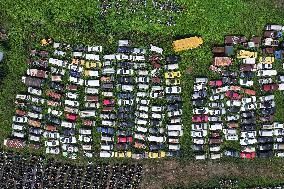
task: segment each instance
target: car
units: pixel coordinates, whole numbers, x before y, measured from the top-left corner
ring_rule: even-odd
[[[204,99],[194,99],[196,100],[192,100],[192,105],[195,106],[204,106],[206,104],[206,100]]]
[[[274,141],[273,137],[258,137],[258,143],[273,143]]]
[[[228,100],[226,103],[226,104],[228,107],[233,106],[235,106],[240,107],[242,104],[240,100]]]
[[[200,131],[191,131],[191,136],[194,138],[201,138],[206,137],[207,133],[207,130],[204,130]]]
[[[220,122],[221,121],[221,117],[219,116],[209,116],[208,119],[209,122]]]
[[[181,93],[181,87],[175,86],[171,87],[166,87],[165,89],[167,94],[177,94]]]
[[[253,52],[245,50],[239,50],[237,54],[237,58],[239,59],[243,58],[241,59],[248,58],[257,58],[257,52]]]
[[[213,80],[209,82],[209,85],[212,87],[219,87],[223,85],[223,84],[222,80]]]
[[[238,73],[236,72],[225,70],[226,71],[221,71],[221,75],[224,77],[232,78],[236,78],[238,75]]]
[[[262,77],[276,76],[277,75],[277,71],[275,70],[260,70],[257,72],[257,76]]]
[[[238,116],[240,115],[230,115],[232,116],[227,116],[226,119],[226,121],[238,121],[240,117]]]
[[[127,92],[121,92],[123,93],[118,93],[117,96],[118,98],[123,99],[133,99],[134,97],[135,96],[131,93]]]
[[[223,108],[224,107],[224,103],[222,102],[211,102],[207,104],[209,105],[208,106],[211,108]]]
[[[241,104],[255,103],[256,101],[256,97],[254,96],[250,96],[252,97],[248,97],[242,98],[241,102],[243,103]]]
[[[28,87],[28,91],[31,95],[32,94],[40,96],[42,95],[42,90],[37,88],[32,87]]]
[[[207,91],[205,90],[201,90],[199,91],[195,91],[192,95],[192,99],[194,99],[205,98],[207,95]]]
[[[166,100],[169,101],[182,101],[182,99],[180,95],[166,95]]]
[[[240,67],[240,71],[244,72],[251,71],[256,71],[257,69],[256,65],[246,64],[241,64]]]
[[[54,147],[55,146],[59,146],[59,141],[57,140],[48,140],[50,141],[45,141],[45,146]]]
[[[253,86],[254,83],[253,80],[249,80],[245,78],[246,79],[242,79],[242,77],[239,81],[240,85],[243,86],[249,87]]]
[[[193,109],[193,114],[208,114],[209,110],[207,107],[201,107]]]
[[[258,64],[257,65],[257,69],[260,70],[271,70],[272,68],[272,64],[260,63]]]
[[[260,114],[264,116],[271,115],[275,114],[276,110],[274,106],[273,108],[270,108],[260,109]]]
[[[266,84],[262,85],[262,90],[266,92],[271,92],[277,90],[279,87],[279,85],[275,83],[274,84],[272,83],[270,84]]]
[[[166,79],[166,85],[171,86],[180,85],[181,81],[180,83],[180,79],[176,78],[177,79]]]
[[[224,155],[230,157],[239,157],[239,154],[237,150],[230,149],[225,151],[224,150]]]
[[[263,78],[258,80],[261,85],[273,83],[273,82],[272,78]]]
[[[274,100],[274,95],[268,95],[264,96],[260,96],[259,99],[261,102]]]
[[[60,151],[59,147],[46,147],[46,153],[49,154],[59,154],[60,152]]]
[[[166,80],[167,79],[176,78],[181,77],[180,71],[175,71],[171,72],[166,72],[164,75]]]
[[[250,72],[244,71],[240,73],[240,77],[242,78],[246,78],[250,79],[254,78],[254,74],[255,76],[254,72]]]
[[[208,122],[208,116],[206,115],[194,115],[192,118],[192,122]]]
[[[227,93],[225,93],[226,97],[230,97],[229,98],[234,100],[238,100],[242,98],[242,95],[237,93],[233,91],[229,91],[231,90],[225,92]]]
[[[76,137],[72,136],[69,137],[63,136],[61,137],[60,138],[60,142],[64,144],[64,143],[68,143],[75,144],[77,141]]]
[[[120,143],[131,143],[133,140],[132,136],[128,136],[126,137],[117,137],[117,142]]]
[[[255,115],[255,113],[251,111],[245,111],[241,113],[241,117],[246,118],[250,117],[254,117]]]
[[[181,61],[181,57],[178,55],[171,55],[167,56],[165,60],[167,61],[165,62],[173,63],[177,63]]]
[[[57,82],[52,82],[50,86],[52,89],[59,91],[64,91],[64,85]]]
[[[258,103],[258,108],[261,108],[259,109],[264,108],[270,108],[275,107],[275,101],[273,100],[269,101],[266,101]]]
[[[270,56],[261,56],[263,57],[259,57],[259,62],[262,64],[270,64],[274,63],[275,59],[274,57]]]
[[[13,116],[13,122],[18,123],[27,123],[28,122],[28,118],[26,117]]]
[[[133,75],[134,74],[134,70],[132,69],[126,69],[120,68],[122,69],[117,69],[117,75]]]
[[[222,115],[226,114],[226,112],[225,108],[221,108],[223,109],[211,109],[208,111],[209,115],[216,115],[214,116],[218,115]]]
[[[210,97],[210,101],[213,101],[225,99],[223,98],[225,97],[224,94],[215,94],[211,96]]]

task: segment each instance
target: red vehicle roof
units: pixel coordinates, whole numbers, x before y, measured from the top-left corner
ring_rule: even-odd
[[[226,94],[225,95],[231,99],[241,99],[242,95],[239,94],[233,91],[226,91]]]
[[[240,157],[248,159],[252,159],[255,158],[256,153],[254,152],[241,152],[240,155]]]
[[[192,122],[208,122],[208,116],[206,115],[194,115],[192,118]]]
[[[79,115],[71,114],[66,114],[66,118],[73,121],[77,121],[76,120],[78,116]]]
[[[264,84],[263,86],[262,84],[262,89],[267,92],[268,91],[272,91],[277,90],[279,86],[277,85],[279,84]]]
[[[15,139],[8,139],[5,145],[8,147],[15,148],[24,148],[25,146],[25,142],[21,140]]]
[[[119,137],[117,138],[118,142],[125,143],[127,142],[127,137]]]
[[[222,86],[223,82],[220,80],[216,80],[214,81],[210,81],[209,84],[211,86],[218,86],[218,87]]]

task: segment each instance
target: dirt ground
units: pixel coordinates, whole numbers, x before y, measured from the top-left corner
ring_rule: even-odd
[[[182,163],[174,160],[168,160],[164,161],[158,161],[144,165],[144,175],[142,184],[142,188],[153,189],[159,189],[171,186],[172,187],[180,186],[189,187],[193,185],[198,183],[203,184],[215,179],[219,180],[223,178],[245,178],[268,179],[284,179],[284,162],[274,162],[264,161],[260,162],[256,161],[245,161],[240,163],[224,162],[220,163],[216,162],[201,162],[191,161]]]

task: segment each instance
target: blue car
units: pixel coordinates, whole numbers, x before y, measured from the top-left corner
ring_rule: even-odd
[[[111,135],[114,135],[114,129],[113,128],[103,127],[97,127],[97,132]]]
[[[123,99],[133,99],[134,97],[134,95],[130,93],[118,93],[117,97],[118,95],[118,98]]]
[[[132,53],[134,49],[130,47],[120,46],[119,48],[118,46],[117,52],[120,53]]]
[[[70,70],[70,76],[78,78],[80,78],[80,74],[81,76],[80,72],[78,72],[74,70]]]

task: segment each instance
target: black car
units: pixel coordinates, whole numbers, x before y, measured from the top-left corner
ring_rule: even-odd
[[[49,115],[45,115],[45,119],[49,122],[50,122],[54,124],[59,125],[61,124],[61,120],[58,118],[54,116]]]
[[[258,143],[272,143],[273,141],[273,137],[259,137],[258,139]]]
[[[131,62],[118,62],[117,65],[117,67],[124,68],[130,68],[134,67],[134,64]]]
[[[259,144],[258,146],[258,150],[263,151],[272,150],[273,148],[273,144],[266,144],[262,143],[264,144]]]
[[[240,111],[240,107],[234,106],[230,107],[226,107],[228,108],[226,110],[230,113],[238,113]]]
[[[167,110],[170,111],[178,110],[182,108],[182,102],[176,102],[178,103],[170,104],[167,106]]]
[[[134,81],[135,80],[131,77],[118,77],[117,80],[118,83],[123,84],[132,84]]]
[[[246,118],[254,117],[255,116],[254,112],[248,111],[244,112],[242,112],[241,115],[241,117]]]
[[[74,136],[76,134],[75,131],[76,130],[70,129],[64,129],[63,131],[62,129],[62,134],[66,136]]]
[[[135,96],[131,93],[124,92],[122,93],[118,93],[117,96],[118,98],[123,99],[133,99],[134,97]]]
[[[223,77],[230,77],[235,78],[239,75],[238,74],[237,72],[229,71],[222,71],[221,73]]]
[[[164,129],[162,128],[156,127],[152,127],[148,129],[149,133],[154,135],[159,134],[164,132]]]
[[[129,112],[127,113],[119,113],[118,115],[118,119],[125,119],[126,120],[131,119],[135,119],[135,115],[134,117],[133,113]]]
[[[119,107],[118,112],[121,112],[119,113],[124,112],[130,112],[134,110],[132,106],[122,106],[124,107]]]
[[[236,84],[238,82],[237,79],[228,77],[223,77],[222,79],[222,83],[225,84],[229,85],[234,84]]]
[[[179,55],[170,55],[166,57],[166,61],[170,63],[176,63],[180,62],[181,58]]]
[[[81,52],[89,50],[87,49],[88,48],[83,45],[76,45],[72,47],[72,48],[73,51],[77,51]]]
[[[206,100],[204,99],[194,99],[196,100],[192,100],[192,105],[195,106],[204,106],[206,104]]]
[[[63,91],[64,89],[64,85],[57,82],[52,82],[50,86],[52,89],[59,91]]]
[[[240,75],[241,78],[250,78],[250,79],[254,77],[254,73],[252,72],[241,72]]]
[[[179,154],[181,154],[179,150],[177,151],[168,151],[167,154],[168,157],[177,157],[181,155]]]
[[[195,151],[204,151],[204,145],[202,145],[194,144],[193,146],[192,144],[192,149]]]
[[[254,124],[249,124],[245,125],[247,124],[242,124],[241,126],[241,130],[244,131],[255,131],[256,129],[256,125]]]
[[[152,151],[158,150],[162,150],[165,146],[162,144],[150,144],[149,149]]]
[[[119,150],[126,150],[130,149],[131,146],[129,144],[123,143],[117,143],[119,144],[115,144],[116,149]]]
[[[121,47],[118,47],[117,52],[120,53],[131,53],[135,50],[131,47],[123,46],[119,46]]]
[[[182,101],[181,96],[179,95],[167,95],[166,98],[168,101]]]
[[[260,112],[261,115],[266,116],[275,114],[276,110],[275,108],[268,108],[264,109],[261,109]]]
[[[258,151],[257,154],[258,157],[263,158],[269,158],[274,156],[273,151]]]
[[[244,124],[255,124],[256,123],[256,119],[254,118],[243,118],[242,120],[241,118],[241,123]]]
[[[31,110],[31,111],[39,113],[42,113],[43,111],[43,107],[37,106],[30,106]]]

